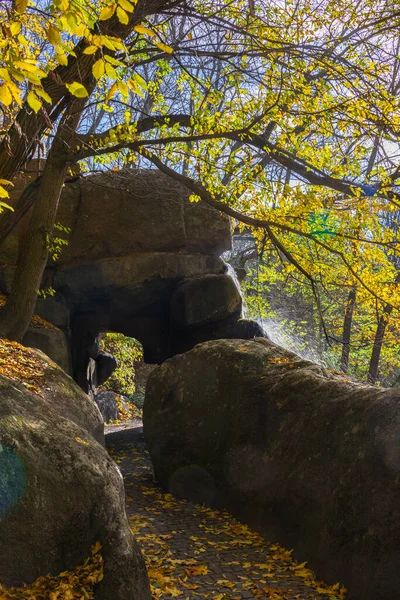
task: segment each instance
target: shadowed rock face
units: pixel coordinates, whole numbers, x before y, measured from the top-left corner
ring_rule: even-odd
[[[105,562],[103,579],[96,591],[96,600],[125,600],[130,599],[151,600],[144,561],[133,537],[125,514],[123,481],[120,472],[103,447],[103,422],[97,406],[65,373],[40,352],[29,350],[29,358],[43,366],[41,393],[34,393],[16,381],[0,377],[0,583],[8,587],[31,583],[38,577],[73,569],[89,556],[91,546],[98,541],[102,544],[102,554]]]
[[[57,215],[57,222],[71,230],[69,234],[56,233],[69,241],[57,261],[50,261],[42,282],[42,288],[52,287],[56,292],[56,297],[38,301],[36,313],[55,324],[65,332],[70,342],[74,378],[86,392],[90,389],[87,370],[97,335],[104,330],[116,331],[138,339],[143,344],[146,363],[157,363],[187,348],[189,339],[194,343],[207,337],[210,328],[215,338],[217,331],[229,331],[232,337],[239,337],[234,327],[241,313],[241,297],[219,255],[231,247],[230,223],[227,218],[204,203],[191,203],[184,188],[166,176],[154,170],[127,169],[116,173],[98,173],[65,185]],[[10,290],[20,239],[29,222],[26,217],[0,248],[0,289],[6,293]],[[24,186],[16,181],[16,195]]]
[[[195,501],[225,507],[272,539],[294,548],[297,558],[310,564],[320,577],[332,583],[339,581],[348,587],[350,600],[387,600],[397,597],[400,584],[400,390],[371,387],[346,379],[263,340],[247,341],[239,340],[219,340],[200,344],[185,354],[173,357],[152,372],[148,380],[144,410],[144,430],[157,478],[165,488]]]

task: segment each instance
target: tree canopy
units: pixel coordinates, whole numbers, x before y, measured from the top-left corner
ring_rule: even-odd
[[[194,202],[200,198],[233,218],[241,228],[251,228],[263,255],[272,255],[282,274],[311,289],[321,321],[324,325],[324,307],[333,296],[347,313],[352,293],[366,320],[382,327],[378,336],[399,334],[386,326],[400,309],[398,219],[400,204],[399,124],[399,47],[400,5],[398,1],[348,0],[225,0],[52,0],[7,0],[1,4],[2,36],[0,41],[2,134],[0,148],[0,200],[6,204],[9,184],[30,156],[46,157],[45,173],[23,193],[11,212],[6,206],[0,217],[0,240],[10,232],[19,218],[33,204],[30,229],[21,254],[12,292],[0,316],[0,332],[19,340],[29,322],[45,265],[62,185],[71,166],[79,162],[83,171],[154,165],[189,188]]]

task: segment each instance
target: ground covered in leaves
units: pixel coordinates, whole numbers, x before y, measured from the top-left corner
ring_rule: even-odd
[[[120,467],[125,479],[127,498],[127,511],[133,532],[142,549],[147,565],[152,588],[153,599],[179,598],[183,599],[208,598],[214,600],[240,600],[244,599],[283,600],[344,600],[346,591],[338,584],[330,586],[318,581],[305,563],[300,564],[293,560],[291,551],[270,543],[228,514],[178,500],[160,489],[155,482],[150,460],[144,444],[141,427],[126,429],[122,426],[120,432],[114,428],[107,436],[107,443],[112,455]]]
[[[45,372],[46,364],[38,358],[37,354],[32,350],[21,345],[21,344],[0,338],[0,374],[12,380],[20,382],[29,390],[40,394],[40,388],[43,384],[43,380]]]
[[[86,560],[83,565],[78,566],[74,571],[67,571],[63,572],[57,576],[44,576],[39,578],[32,584],[17,588],[9,588],[7,589],[0,585],[0,600],[90,600],[94,598],[94,586],[103,579],[103,562],[101,554],[101,546],[98,542],[91,550],[91,555]]]

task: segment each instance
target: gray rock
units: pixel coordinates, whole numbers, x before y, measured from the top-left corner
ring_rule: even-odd
[[[115,394],[110,391],[99,391],[94,395],[94,399],[101,413],[105,423],[112,421],[118,420],[118,409]]]
[[[171,298],[171,318],[178,329],[196,327],[217,321],[221,321],[232,316],[240,317],[242,305],[242,299],[233,279],[229,275],[223,274],[219,275],[207,275],[202,277],[192,278],[184,281],[179,285]]]
[[[61,299],[57,300],[51,297],[39,298],[36,304],[35,313],[47,321],[51,322],[55,326],[65,331],[69,329],[70,321],[70,312],[66,305],[61,302]]]
[[[231,247],[230,221],[227,217],[203,202],[190,203],[188,190],[156,170],[128,169],[115,173],[97,173],[65,184],[56,220],[71,231],[64,236],[68,242],[57,261],[50,260],[42,281],[42,288],[52,287],[56,293],[54,297],[38,303],[38,312],[67,333],[72,365],[72,375],[85,392],[93,392],[97,375],[91,351],[99,332],[116,331],[139,340],[144,348],[145,363],[158,363],[202,340],[224,335],[237,337],[233,325],[241,314],[241,296],[220,255]],[[19,241],[27,228],[29,217],[27,213],[0,247],[0,290],[9,293],[17,258]],[[42,165],[34,163],[30,174],[25,174],[15,189],[17,194]],[[55,356],[48,343],[46,348],[35,340],[30,342]]]
[[[168,360],[151,373],[147,384],[144,408],[144,430],[157,478],[163,486],[195,501],[228,508],[241,519],[265,533],[268,538],[293,548],[298,559],[309,563],[319,576],[331,583],[341,582],[347,587],[351,600],[386,600],[397,597],[400,582],[400,390],[371,387],[347,379],[284,350],[265,340],[224,340],[202,343],[187,353]]]
[[[90,547],[98,541],[103,545],[102,554],[105,561],[104,578],[96,590],[96,600],[151,600],[144,561],[131,533],[125,514],[123,481],[118,469],[105,450],[90,433],[101,439],[99,429],[102,425],[100,414],[96,406],[61,369],[57,368],[41,353],[35,353],[36,360],[42,360],[44,364],[42,395],[29,391],[21,384],[0,376],[0,583],[6,586],[19,586],[49,573],[54,575],[80,565],[90,553]]]
[[[69,344],[65,334],[58,328],[50,326],[38,326],[36,325],[29,328],[22,341],[25,346],[39,349],[42,351],[61,367],[67,373],[71,373],[71,362]]]

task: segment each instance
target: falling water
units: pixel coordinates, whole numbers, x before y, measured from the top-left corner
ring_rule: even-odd
[[[304,339],[288,331],[288,325],[277,320],[273,319],[256,319],[272,342],[286,349],[295,353],[305,359],[321,365],[323,364],[317,350],[308,349],[304,350]]]
[[[242,305],[241,318],[246,318],[248,311],[247,304],[245,299],[243,295],[239,280],[238,280],[235,269],[233,268],[231,264],[225,262],[226,266],[226,274],[232,278],[239,293],[242,300]]]
[[[287,322],[269,318],[257,318],[256,320],[262,328],[265,333],[271,341],[285,349],[293,352],[305,359],[324,366],[329,366],[321,360],[319,352],[310,348],[311,343],[307,349],[304,348],[305,340],[301,337],[290,331]],[[248,309],[246,300],[244,296],[235,270],[231,264],[226,263],[226,274],[230,276],[234,282],[242,299],[242,309],[241,318],[248,318]]]

